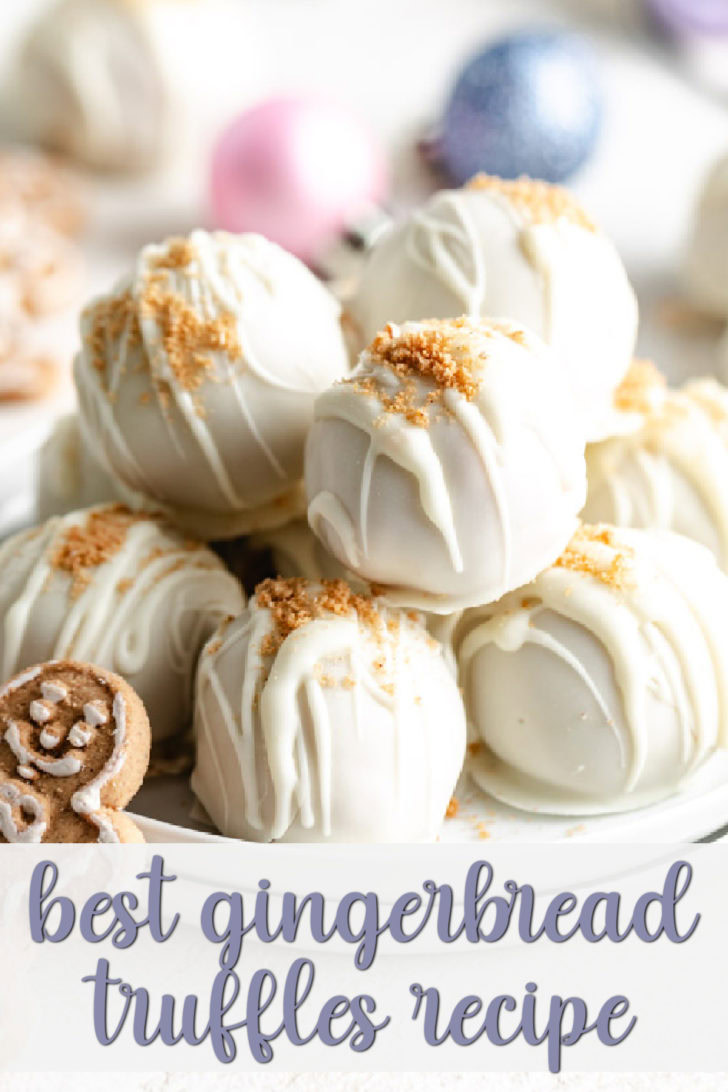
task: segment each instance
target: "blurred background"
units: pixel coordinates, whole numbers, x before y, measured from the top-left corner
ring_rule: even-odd
[[[0,304],[0,400],[3,369],[44,352],[63,373],[73,353],[79,305],[125,272],[142,244],[201,225],[263,230],[344,286],[357,258],[342,237],[364,246],[381,224],[447,182],[459,183],[472,166],[463,149],[482,148],[481,169],[514,176],[540,162],[571,187],[620,249],[641,301],[640,353],[653,356],[672,378],[714,371],[720,324],[684,303],[680,279],[681,257],[703,181],[714,161],[728,150],[728,0],[273,0],[2,0],[0,7],[0,148],[17,141],[63,150],[73,163],[64,198],[74,207],[73,228],[47,261],[15,215],[15,266],[56,264],[58,294],[28,317]],[[0,404],[0,456],[9,468],[40,443],[53,417],[72,404],[70,385],[62,379],[21,398],[11,390]],[[15,473],[0,471],[6,480],[4,525],[19,515]],[[0,163],[0,253],[4,212]]]

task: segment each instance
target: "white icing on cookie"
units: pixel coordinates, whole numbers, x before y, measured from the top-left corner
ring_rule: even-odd
[[[2,783],[0,787],[0,830],[7,842],[18,843],[40,843],[47,827],[48,818],[47,809],[36,797],[22,793],[20,789],[11,783]],[[13,818],[13,807],[28,812],[32,817],[32,823],[21,830]]]

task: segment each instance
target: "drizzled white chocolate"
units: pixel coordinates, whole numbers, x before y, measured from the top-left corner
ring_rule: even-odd
[[[152,518],[131,521],[116,552],[78,577],[58,566],[55,556],[68,535],[87,526],[88,511],[52,519],[34,531],[21,533],[0,545],[0,676],[7,678],[28,663],[65,658],[93,661],[118,673],[131,682],[148,708],[155,738],[160,739],[183,730],[190,716],[192,679],[197,653],[223,616],[241,610],[244,601],[240,586],[208,548],[187,542],[169,527]]]
[[[714,379],[690,381],[679,390],[667,392],[653,408],[644,414],[640,427],[625,435],[617,436],[587,448],[588,495],[582,518],[591,522],[603,521],[625,526],[674,530],[700,542],[712,551],[722,568],[728,570],[728,391]]]
[[[602,527],[580,530],[558,563],[495,605],[464,612],[455,629],[454,643],[469,720],[481,742],[470,772],[487,791],[518,807],[566,814],[615,811],[641,806],[674,792],[715,748],[728,742],[728,581],[705,548],[674,534]]]
[[[613,391],[629,366],[637,333],[637,304],[618,254],[609,240],[592,225],[564,191],[540,182],[485,179],[478,185],[438,192],[376,244],[364,268],[357,291],[348,308],[365,344],[387,323],[435,317],[506,315],[543,338],[563,360],[586,435],[593,440],[604,435]]]
[[[393,355],[415,344],[414,359],[425,369],[441,354],[436,369],[462,371],[460,382],[442,382],[426,372],[395,370],[372,349],[363,353],[353,377],[322,395],[316,403],[316,419],[307,444],[306,471],[309,525],[336,559],[363,578],[383,586],[388,601],[442,613],[496,598],[531,577],[555,559],[572,533],[585,492],[583,437],[561,364],[536,337],[507,322],[457,320],[389,326],[383,335]]]
[[[197,761],[192,780],[193,789],[221,832],[257,841],[422,841],[434,838],[461,768],[464,748],[464,718],[460,696],[436,645],[416,619],[370,605],[366,619],[353,609],[334,612],[325,608],[281,639],[271,610],[253,598],[241,616],[222,628],[202,653],[198,674],[196,703]],[[311,583],[309,593],[316,597],[322,587]]]
[[[120,484],[173,514],[175,522],[203,538],[225,538],[264,527],[282,524],[302,511],[301,482],[305,434],[311,422],[315,396],[348,371],[348,359],[339,324],[340,306],[300,261],[260,236],[195,231],[188,239],[175,239],[142,249],[134,272],[109,295],[92,302],[82,318],[83,346],[74,366],[84,432],[101,464]]]

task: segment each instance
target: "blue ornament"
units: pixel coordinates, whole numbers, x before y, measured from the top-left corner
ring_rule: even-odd
[[[475,56],[466,66],[457,81],[445,111],[437,150],[441,165],[461,185],[480,170],[509,179],[524,175],[559,183],[573,174],[591,154],[601,127],[603,108],[596,58],[590,46],[579,35],[557,30],[517,32],[494,43]]]

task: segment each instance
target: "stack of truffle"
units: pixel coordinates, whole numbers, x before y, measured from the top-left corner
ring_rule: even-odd
[[[346,318],[362,349],[352,369],[342,339],[339,305],[298,261],[261,237],[198,233],[144,249],[132,274],[85,310],[75,371],[80,418],[62,425],[45,454],[40,495],[46,511],[113,497],[124,503],[51,517],[44,526],[8,542],[0,559],[0,660],[5,675],[51,657],[90,658],[130,680],[149,708],[153,740],[184,730],[191,708],[197,745],[192,787],[215,825],[227,835],[262,841],[415,841],[435,838],[468,752],[468,770],[484,789],[523,808],[580,814],[632,808],[671,794],[726,738],[728,714],[728,581],[706,547],[663,528],[681,530],[704,542],[725,564],[726,395],[710,382],[669,393],[654,368],[631,361],[638,323],[635,298],[614,247],[565,191],[539,182],[479,178],[464,189],[440,193],[382,239],[368,260]],[[242,571],[265,549],[273,567],[245,605],[242,587],[211,550],[182,536],[227,540],[217,551]],[[700,468],[686,465],[693,432],[705,446]],[[585,501],[589,518],[638,525],[639,530],[579,522]]]

